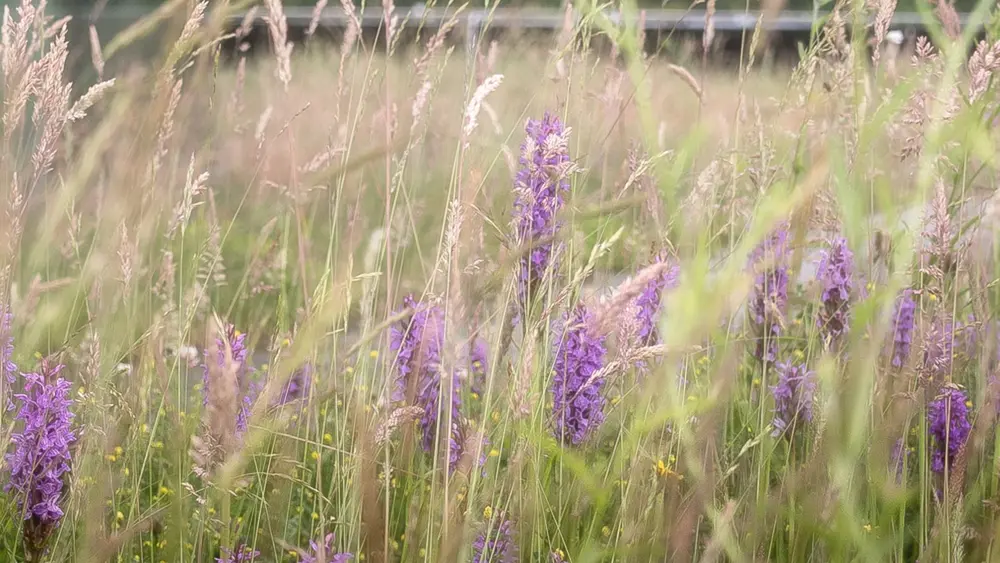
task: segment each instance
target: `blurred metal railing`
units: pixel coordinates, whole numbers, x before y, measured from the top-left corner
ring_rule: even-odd
[[[410,7],[397,9],[395,15],[409,26],[418,24],[426,28],[435,29],[454,19],[456,28],[464,29],[470,48],[484,29],[505,30],[511,29],[556,31],[564,26],[565,16],[562,10],[538,8],[498,8],[494,10],[474,9],[460,11],[456,9],[417,5]],[[772,17],[761,19],[760,11],[717,11],[712,20],[716,32],[740,32],[753,30],[760,20],[763,29],[781,33],[808,33],[817,19],[811,11],[784,11]],[[637,13],[629,14],[635,27],[641,22],[646,32],[677,30],[692,32],[702,31],[705,27],[705,12],[701,10],[678,10],[653,9],[644,11],[642,17]],[[149,13],[147,8],[122,6],[105,10],[100,16],[102,20],[120,23],[137,20]],[[312,7],[285,7],[285,14],[290,29],[303,29],[309,26],[313,16]],[[319,15],[319,26],[326,28],[345,28],[350,18],[340,7],[327,7]],[[370,6],[355,14],[364,30],[380,27],[384,16],[381,6]],[[920,13],[895,13],[891,28],[922,28],[925,23]],[[621,24],[623,17],[620,12],[609,10],[604,12],[612,23]],[[234,27],[244,19],[245,14],[236,14],[230,19]],[[963,26],[968,20],[969,14],[959,14]],[[581,14],[573,13],[574,23],[580,23]],[[258,24],[262,23],[264,12],[258,11]]]

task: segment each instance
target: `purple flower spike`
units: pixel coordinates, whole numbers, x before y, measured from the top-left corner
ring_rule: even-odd
[[[778,362],[776,366],[778,373],[778,383],[771,388],[775,401],[775,406],[772,436],[776,437],[782,435],[789,429],[794,430],[802,427],[812,420],[813,399],[815,391],[814,375],[804,364],[793,364],[789,362]]]
[[[750,319],[758,338],[755,356],[764,363],[775,362],[778,350],[777,340],[782,331],[784,314],[787,303],[788,283],[788,232],[786,224],[781,224],[752,254],[750,258],[751,267],[755,274],[754,293],[750,306]]]
[[[959,452],[964,446],[971,431],[971,425],[969,418],[971,404],[964,391],[955,387],[943,387],[941,394],[928,404],[927,412],[928,428],[928,433],[935,443],[935,448],[932,455],[931,466],[932,470],[939,473],[944,472],[946,466],[950,468]]]
[[[657,327],[657,321],[662,302],[662,295],[665,290],[672,289],[677,285],[680,267],[674,266],[664,271],[659,277],[648,282],[643,290],[635,299],[639,324],[638,336],[639,346],[651,346],[660,344],[661,340]],[[662,262],[665,257],[658,255],[655,262]]]
[[[261,553],[248,546],[241,544],[234,550],[225,547],[221,548],[223,557],[216,558],[216,563],[253,563]]]
[[[69,446],[77,439],[72,430],[73,414],[70,409],[73,403],[69,397],[70,383],[57,375],[64,367],[43,361],[39,373],[24,374],[24,393],[14,395],[20,406],[16,417],[23,425],[20,431],[11,436],[14,451],[5,455],[6,466],[9,471],[9,481],[4,488],[5,492],[13,494],[24,521],[25,548],[32,560],[36,560],[44,551],[46,540],[64,516],[59,504],[62,499],[64,473],[70,472],[71,458]]]
[[[400,401],[412,397],[413,404],[422,408],[424,412],[420,419],[423,449],[428,452],[433,450],[439,426],[447,429],[450,417],[452,431],[449,440],[449,460],[460,458],[461,441],[456,436],[456,430],[459,426],[460,416],[460,390],[458,378],[451,376],[451,390],[442,389],[441,354],[444,337],[444,326],[443,313],[439,307],[419,304],[410,295],[404,299],[404,306],[414,311],[411,317],[393,326],[390,335],[390,349],[395,356],[396,377],[393,388],[392,401]],[[450,392],[450,415],[439,407],[440,400],[448,398]],[[454,469],[455,463],[449,463],[449,469]]]
[[[412,296],[405,296],[403,306],[413,311],[411,315],[390,327],[390,349],[392,354],[395,377],[391,400],[400,401],[408,398],[413,401],[420,389],[424,387],[428,378],[439,377],[441,352],[444,335],[444,323],[440,308],[417,303]],[[408,389],[413,391],[408,395]]]
[[[354,555],[350,553],[334,553],[333,546],[334,534],[326,534],[322,547],[314,540],[310,540],[310,552],[302,556],[301,563],[346,563],[352,559]]]
[[[522,145],[518,171],[515,182],[515,199],[513,217],[518,246],[531,246],[531,250],[520,260],[519,287],[519,297],[523,306],[532,296],[541,280],[549,269],[555,266],[554,248],[551,240],[555,235],[559,226],[554,219],[563,203],[563,193],[569,191],[570,185],[564,174],[571,161],[568,152],[568,131],[557,117],[546,113],[542,120],[529,120],[525,128],[527,136]]]
[[[313,369],[311,364],[306,364],[294,372],[284,384],[279,394],[273,401],[273,406],[281,406],[295,401],[308,399],[312,382]]]
[[[422,432],[422,446],[425,452],[432,452],[436,439],[439,426],[443,429],[449,426],[449,414],[439,407],[441,400],[449,401],[448,390],[442,391],[442,379],[439,373],[425,379],[417,397],[418,405],[425,409],[420,421]],[[451,407],[450,422],[452,430],[449,440],[449,469],[453,470],[460,456],[462,444],[459,432],[455,432],[459,426],[460,416],[460,391],[458,378],[453,376],[451,380],[450,403]]]
[[[902,367],[909,357],[912,343],[916,306],[911,289],[905,289],[897,299],[893,316],[893,345],[891,362],[894,367]]]
[[[513,540],[511,522],[501,516],[495,520],[500,521],[499,526],[493,527],[487,532],[481,533],[473,543],[473,563],[516,563],[518,559],[517,548]]]
[[[604,421],[604,408],[606,400],[602,392],[606,379],[599,375],[605,364],[607,351],[605,343],[606,336],[593,334],[591,330],[592,317],[583,305],[579,305],[574,312],[565,331],[557,342],[552,389],[554,400],[554,436],[562,442],[578,445],[584,442]]]
[[[846,239],[839,237],[833,243],[829,251],[825,252],[819,266],[818,277],[823,290],[821,298],[821,309],[817,320],[817,324],[825,338],[836,339],[845,333],[849,324],[850,304],[853,288],[853,254],[847,245]]]

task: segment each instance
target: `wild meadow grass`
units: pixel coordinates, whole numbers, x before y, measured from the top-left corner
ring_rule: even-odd
[[[279,0],[255,7],[272,43],[266,53],[245,43],[254,18],[229,31],[222,24],[244,4],[173,2],[113,38],[91,33],[88,45],[68,45],[63,25],[30,0],[4,11],[0,57],[3,82],[0,224],[0,482],[0,561],[569,561],[993,561],[1000,504],[998,294],[997,93],[991,78],[1000,67],[1000,30],[991,5],[982,3],[964,30],[947,3],[926,7],[928,31],[900,54],[883,47],[894,2],[830,4],[794,69],[767,62],[763,27],[748,35],[738,59],[718,68],[710,58],[675,59],[670,38],[658,52],[643,54],[631,4],[619,25],[583,2],[551,43],[497,40],[463,52],[456,25],[434,30],[396,17],[390,0],[374,45],[352,24],[335,47],[314,38],[291,44]],[[135,61],[128,49],[154,31],[169,38],[158,58]],[[70,85],[69,54],[89,51],[92,68]]]

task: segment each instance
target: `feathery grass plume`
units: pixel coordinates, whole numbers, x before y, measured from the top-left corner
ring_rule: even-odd
[[[886,38],[897,4],[897,0],[878,0],[876,13],[873,24],[873,40],[874,46],[872,50],[872,59],[874,66],[878,66],[881,54],[881,47]]]
[[[259,10],[259,5],[254,5],[246,11],[243,18],[234,33],[234,37],[238,45],[243,39],[247,38],[253,29],[254,24],[257,19],[257,15]]]
[[[31,160],[33,167],[32,186],[36,185],[40,178],[49,172],[56,155],[57,144],[62,135],[69,113],[70,100],[72,85],[64,82],[64,74],[68,53],[67,31],[65,25],[50,46],[50,50],[45,53],[38,62],[38,81],[35,92],[36,98],[32,118],[33,123],[41,130]]]
[[[771,387],[775,402],[772,436],[790,435],[812,421],[812,413],[815,390],[815,375],[805,364],[794,364],[790,362],[777,362],[778,383]]]
[[[341,0],[341,6],[347,20],[347,26],[345,30],[340,48],[340,63],[338,68],[337,91],[335,107],[335,114],[338,120],[342,119],[341,112],[341,102],[343,95],[345,83],[344,80],[346,63],[352,52],[360,34],[361,24],[357,16],[353,1],[351,0]]]
[[[715,35],[715,24],[716,0],[707,0],[705,12],[705,25],[702,40],[703,60],[707,60],[707,57],[713,43]]]
[[[487,507],[486,512],[493,516],[488,524],[488,529],[478,535],[473,544],[473,563],[515,563],[519,561],[517,545],[514,541],[511,522],[502,514],[493,515],[491,507]]]
[[[593,316],[581,302],[574,310],[557,339],[554,347],[556,351],[552,384],[553,404],[553,434],[560,442],[575,445],[583,444],[597,430],[604,420],[604,408],[606,401],[602,391],[607,378],[602,374],[607,352],[605,342],[606,336],[593,330]]]
[[[236,375],[237,393],[241,396],[239,400],[240,405],[236,417],[236,437],[242,436],[246,431],[250,413],[253,403],[260,389],[256,383],[249,380],[252,371],[247,362],[246,334],[236,330],[234,325],[230,324],[226,326],[224,336],[216,338],[215,366],[223,370],[230,360]],[[206,349],[203,367],[203,385],[202,389],[203,405],[208,405],[212,395],[211,390],[212,381],[211,374],[212,370],[211,351]]]
[[[951,40],[956,41],[961,38],[961,20],[956,11],[952,0],[929,0],[929,3],[935,7],[934,11],[940,22],[945,33]]]
[[[526,308],[528,302],[534,295],[547,272],[556,266],[556,249],[552,240],[555,236],[559,226],[554,218],[563,204],[563,194],[569,191],[570,185],[565,176],[565,171],[570,162],[568,151],[568,136],[570,132],[555,115],[545,114],[542,120],[529,120],[525,128],[527,135],[521,147],[519,166],[515,182],[515,198],[513,217],[517,245],[530,247],[520,261],[518,293],[522,308]]]
[[[496,74],[489,77],[480,84],[475,91],[468,104],[465,111],[463,133],[466,143],[470,139],[478,124],[478,116],[486,98],[499,87],[503,80],[503,75]]]
[[[891,351],[891,364],[897,368],[902,367],[908,359],[912,345],[914,329],[916,306],[912,289],[907,288],[903,290],[897,298],[894,308],[892,321],[893,335],[893,341]]]
[[[166,107],[162,116],[156,138],[157,149],[153,156],[147,181],[151,183],[155,181],[168,153],[169,146],[174,134],[175,116],[181,99],[184,83],[183,79],[178,79],[171,82],[169,88],[169,96]],[[168,238],[172,237],[173,227],[168,232]],[[194,156],[192,153],[191,166],[194,166]],[[185,196],[187,193],[187,186],[185,186]],[[193,175],[193,169],[189,172]]]
[[[300,556],[299,563],[346,563],[354,558],[354,555],[350,553],[335,553],[333,549],[334,534],[330,533],[325,536],[323,542],[319,543],[314,540],[310,540],[310,551]]]
[[[101,82],[90,87],[86,93],[77,100],[70,109],[66,117],[67,121],[74,122],[82,119],[87,116],[87,111],[103,97],[103,95],[115,85],[116,80],[114,78]]]
[[[943,387],[937,397],[928,404],[927,411],[928,433],[934,442],[934,448],[931,460],[931,469],[938,473],[942,473],[951,468],[959,451],[963,448],[972,428],[969,417],[972,404],[963,390],[949,384]]]
[[[47,541],[64,516],[60,504],[63,499],[64,477],[71,469],[70,445],[77,439],[71,427],[74,416],[71,410],[74,401],[69,397],[70,382],[58,376],[64,367],[43,359],[37,373],[24,374],[24,392],[13,396],[20,406],[16,418],[22,425],[19,431],[10,436],[14,451],[5,455],[5,463],[10,479],[4,488],[16,501],[23,524],[22,529],[26,561],[39,561],[44,553]]]
[[[237,373],[242,365],[235,360],[235,354],[240,352],[235,348],[236,334],[226,340],[210,334],[208,340],[209,344],[205,354],[206,360],[203,365],[206,372],[203,391],[205,398],[202,436],[194,436],[192,457],[195,463],[195,473],[201,477],[206,477],[235,450],[237,442],[237,427],[241,409],[239,395],[239,382]]]
[[[754,292],[749,309],[751,323],[755,330],[757,341],[755,356],[764,363],[774,362],[777,356],[778,348],[777,340],[783,331],[789,279],[788,272],[789,250],[787,224],[782,223],[750,256],[750,266],[755,275],[754,282]]]
[[[387,443],[395,429],[410,423],[419,419],[424,412],[421,407],[413,406],[403,406],[393,410],[384,421],[379,424],[374,435],[374,441],[377,446],[381,446]]]
[[[328,3],[328,0],[318,0],[313,9],[309,25],[305,34],[307,38],[311,38],[317,30],[323,11]]]
[[[418,59],[415,59],[413,65],[414,73],[421,81],[425,83],[429,81],[428,70],[430,61],[436,52],[443,46],[448,33],[451,31],[458,22],[457,17],[452,17],[443,24],[428,40],[423,51]],[[480,78],[483,82],[486,77],[484,76]]]
[[[264,4],[268,12],[265,22],[268,28],[277,65],[276,76],[282,83],[285,91],[287,93],[292,76],[291,71],[291,55],[294,45],[287,37],[287,20],[284,13],[281,0],[265,0]]]
[[[831,341],[840,337],[845,333],[849,324],[852,293],[854,282],[853,278],[854,258],[845,238],[839,236],[832,243],[830,248],[823,253],[817,273],[818,280],[822,287],[821,306],[817,320],[817,324],[824,339]]]
[[[7,411],[12,411],[15,407],[11,395],[13,386],[16,381],[17,365],[13,360],[14,348],[14,340],[12,328],[13,315],[8,305],[1,305],[0,310],[0,393],[0,401],[5,402]]]
[[[215,559],[216,563],[253,563],[260,556],[260,552],[244,544],[240,544],[234,550],[226,547],[221,548],[221,557]]]
[[[940,382],[944,381],[951,372],[953,363],[954,353],[955,324],[950,318],[942,318],[934,321],[926,335],[923,345],[923,352],[922,375],[930,380]]]
[[[955,264],[955,260],[952,250],[953,234],[948,205],[948,196],[944,181],[939,180],[936,184],[934,198],[925,216],[924,234],[927,238],[930,245],[931,262],[923,267],[921,271],[931,277],[936,286],[929,287],[933,291],[942,292],[945,288],[945,279]]]
[[[991,45],[985,41],[980,41],[968,62],[969,83],[968,90],[968,95],[970,102],[975,102],[987,89],[993,73],[1000,68],[1000,41],[996,41]]]

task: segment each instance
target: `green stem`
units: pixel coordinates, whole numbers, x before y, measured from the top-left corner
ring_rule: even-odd
[[[221,538],[221,545],[230,549],[235,549],[235,546],[231,545],[230,531],[231,511],[231,501],[229,493],[224,491],[221,506],[221,519],[222,523]]]

